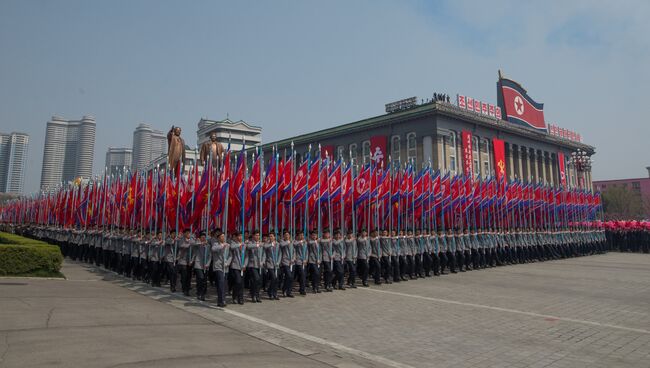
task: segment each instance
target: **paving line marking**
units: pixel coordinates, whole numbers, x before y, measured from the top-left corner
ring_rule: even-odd
[[[152,289],[154,290],[181,299],[193,302],[201,303],[205,307],[215,310],[218,310],[249,321],[283,332],[287,334],[341,351],[359,357],[394,368],[416,368],[413,366],[397,362],[381,356],[356,349],[331,341],[311,335],[262,319],[243,313],[224,308],[217,307],[205,302],[201,302],[195,299],[172,293],[166,290]],[[151,291],[151,289],[144,291],[137,290],[137,286],[132,284],[134,286],[129,286],[127,281],[123,286],[144,296],[160,301],[156,296],[148,295],[147,291]],[[267,338],[258,336],[254,336],[274,345],[280,346]],[[190,313],[194,313],[189,311],[184,307],[172,305]],[[240,331],[247,334],[246,332]]]
[[[439,302],[449,304],[478,308],[523,315],[540,318],[557,320],[577,323],[594,326],[612,328],[631,332],[635,332],[645,334],[650,334],[650,330],[626,327],[622,326],[585,320],[576,319],[543,314],[512,309],[492,306],[437,298],[410,294],[398,292],[368,288],[360,288],[356,290],[363,290],[373,292],[389,294],[405,297],[409,297],[423,300]]]

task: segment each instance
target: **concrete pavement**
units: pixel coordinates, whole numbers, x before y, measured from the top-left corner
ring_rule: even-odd
[[[496,268],[361,289],[340,291],[259,304],[231,305],[224,309],[215,307],[214,290],[210,287],[207,304],[169,292],[164,288],[154,288],[90,266],[66,262],[63,272],[69,280],[0,279],[0,367],[51,366],[179,366],[233,366],[244,367],[262,364],[269,366],[405,367],[647,367],[650,360],[650,255],[611,252],[610,254]]]

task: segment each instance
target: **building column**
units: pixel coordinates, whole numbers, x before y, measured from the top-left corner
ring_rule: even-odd
[[[531,181],[532,183],[531,164],[530,148],[526,148],[525,151],[525,155],[526,161],[525,159],[526,175],[526,181],[530,183]]]
[[[444,143],[444,136],[436,132],[436,140],[435,138],[436,149],[437,155],[435,156],[433,165],[441,171],[446,169],[444,155],[445,150]]]
[[[423,151],[422,156],[422,161],[426,167],[430,162],[432,163],[434,159],[433,140],[431,136],[424,136],[422,139],[422,145]]]
[[[518,145],[517,148],[517,174],[519,179],[522,180],[524,179],[523,170],[523,161],[522,157],[523,151],[522,147]]]
[[[507,143],[505,144],[506,163],[507,167],[506,168],[507,176],[512,180],[514,176],[514,168],[513,155],[512,144]]]
[[[541,154],[541,160],[542,176],[541,174],[542,182],[545,184],[549,183],[549,181],[547,175],[546,155],[546,152],[542,151]]]
[[[456,154],[457,170],[457,174],[463,173],[464,171],[463,153],[462,146],[462,137],[460,132],[456,133],[457,132],[453,132],[456,138],[455,137],[456,145]]]
[[[535,148],[532,152],[533,168],[533,179],[535,183],[539,183],[539,155],[537,155],[537,151]]]
[[[548,167],[547,169],[547,173],[549,180],[550,185],[552,186],[556,185],[555,184],[553,169],[552,159],[552,155],[549,151],[548,155],[548,159],[547,163]]]

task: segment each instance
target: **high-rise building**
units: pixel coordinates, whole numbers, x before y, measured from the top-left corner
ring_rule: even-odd
[[[140,123],[133,133],[132,161],[131,166],[132,170],[137,171],[142,170],[155,159],[165,154],[167,150],[167,140],[166,136],[162,131],[154,129],[147,124]]]
[[[23,193],[24,181],[25,167],[27,156],[29,138],[28,134],[13,132],[8,134],[0,133],[0,192],[9,193]]]
[[[132,148],[114,147],[109,147],[106,153],[106,158],[105,162],[106,172],[107,175],[119,175],[130,169],[132,161]]]
[[[93,116],[85,116],[80,120],[67,120],[54,115],[51,120],[47,122],[41,178],[41,189],[46,190],[64,182],[72,181],[76,178],[90,178],[92,174],[95,141],[96,123]]]
[[[242,120],[234,122],[228,119],[217,121],[201,118],[198,123],[197,138],[197,147],[200,148],[203,143],[209,140],[212,133],[216,133],[217,137],[217,141],[221,143],[225,148],[230,141],[231,146],[231,150],[236,151],[240,150],[245,141],[247,147],[251,147],[261,143],[262,128],[247,123]]]

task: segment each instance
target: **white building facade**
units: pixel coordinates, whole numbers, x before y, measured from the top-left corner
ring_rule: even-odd
[[[95,117],[85,116],[80,120],[67,120],[58,116],[53,116],[51,120],[47,122],[41,177],[41,191],[56,187],[63,182],[68,182],[78,178],[89,179],[92,174],[96,127]]]
[[[148,124],[140,123],[133,133],[132,157],[132,161],[130,164],[132,170],[137,171],[145,169],[153,160],[167,153],[167,140],[166,136],[162,131],[154,129]]]
[[[24,133],[13,132],[8,134],[0,133],[0,192],[7,193],[22,193],[24,189],[24,179],[29,140],[29,136]]]

